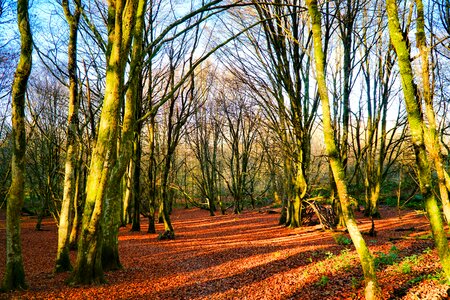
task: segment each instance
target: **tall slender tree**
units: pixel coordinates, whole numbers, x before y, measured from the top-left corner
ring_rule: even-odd
[[[414,81],[413,71],[410,59],[410,49],[401,29],[398,14],[398,6],[396,0],[386,0],[388,19],[388,25],[390,38],[398,58],[398,64],[400,71],[401,81],[407,113],[408,121],[410,129],[411,139],[414,149],[418,174],[418,178],[421,192],[423,196],[425,206],[432,230],[434,240],[436,245],[443,269],[446,275],[447,281],[450,282],[450,255],[447,237],[443,227],[443,222],[436,198],[433,192],[433,187],[430,167],[425,142],[425,126],[421,109],[421,104],[417,96],[417,87]],[[423,33],[419,30],[419,39]]]
[[[365,293],[366,299],[379,299],[381,293],[377,280],[373,257],[370,252],[359,230],[355,219],[353,210],[347,188],[346,178],[344,168],[340,158],[334,135],[334,130],[332,126],[327,84],[326,83],[324,55],[322,45],[321,18],[317,0],[307,0],[306,2],[311,20],[312,31],[313,35],[314,58],[316,69],[316,78],[322,106],[323,118],[323,131],[326,149],[336,186],[342,210],[342,215],[354,245],[359,256],[363,271],[365,280]]]
[[[6,232],[6,268],[2,288],[6,290],[23,289],[27,287],[25,280],[25,274],[23,266],[22,250],[20,234],[20,214],[24,201],[24,197],[25,167],[24,163],[26,144],[25,119],[25,96],[29,77],[31,72],[32,64],[32,35],[29,18],[28,7],[28,0],[17,0],[17,17],[21,43],[20,57],[17,65],[12,88],[12,127],[13,149],[12,164],[11,169],[12,179],[10,188],[7,199]]]
[[[427,130],[424,131],[425,135],[425,139],[424,140],[431,159],[434,163],[438,179],[438,184],[444,213],[447,223],[450,224],[450,201],[449,197],[450,187],[450,177],[443,165],[442,155],[439,140],[436,123],[436,116],[433,104],[433,95],[430,70],[430,50],[427,44],[425,29],[425,25],[424,6],[421,0],[416,0],[417,25],[416,26],[416,43],[420,54],[421,68],[422,90],[421,97],[425,104],[426,119],[428,120],[427,125]]]
[[[146,4],[147,0],[139,0],[137,6],[136,11],[131,11],[127,12],[136,14],[135,24],[126,30],[124,30],[123,39],[123,43],[125,47],[129,47],[127,39],[134,37],[131,63],[130,67],[132,71],[128,90],[125,102],[124,115],[120,143],[117,156],[112,169],[108,183],[109,188],[106,194],[104,218],[103,225],[105,228],[103,236],[102,263],[105,270],[117,269],[121,267],[118,250],[118,231],[120,224],[121,203],[120,182],[130,162],[133,151],[133,141],[135,124],[136,104],[140,95],[140,60],[142,45],[142,36],[144,19]],[[125,65],[125,60],[122,64]],[[134,179],[139,181],[139,178]]]
[[[81,0],[74,0],[74,10],[72,14],[68,0],[63,0],[61,3],[69,28],[68,57],[69,91],[68,123],[67,132],[65,170],[63,198],[61,208],[58,231],[58,245],[55,270],[57,272],[68,271],[72,269],[69,256],[69,243],[71,228],[71,213],[74,201],[76,186],[76,168],[78,156],[78,136],[77,138],[78,124],[79,98],[78,91],[77,64],[77,39],[79,24],[81,13]]]

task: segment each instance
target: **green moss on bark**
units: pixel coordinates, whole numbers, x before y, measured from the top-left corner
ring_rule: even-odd
[[[66,247],[64,251],[60,252],[60,253],[56,261],[55,268],[55,272],[58,273],[70,271],[73,269],[71,263],[68,248]]]

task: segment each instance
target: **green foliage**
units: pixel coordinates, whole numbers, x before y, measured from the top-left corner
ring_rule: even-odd
[[[415,209],[424,209],[424,199],[422,195],[418,194],[417,194],[411,198],[404,206],[408,208]]]
[[[391,197],[386,197],[384,203],[389,206],[392,207],[396,207],[397,205],[398,198],[394,196],[389,196]]]
[[[416,239],[421,240],[428,240],[432,238],[432,234],[430,233],[428,234],[427,234],[416,237]]]
[[[444,272],[441,271],[441,272],[420,275],[408,281],[407,284],[412,285],[416,284],[422,281],[422,280],[426,280],[426,279],[440,282],[441,283],[445,283],[445,276]]]
[[[282,204],[281,203],[277,203],[273,202],[270,206],[272,208],[281,208],[282,206]]]
[[[411,265],[407,262],[403,263],[401,265],[401,271],[403,274],[407,274],[411,273]]]
[[[422,251],[424,254],[428,254],[432,253],[432,248],[431,250],[428,246],[426,249]]]
[[[394,246],[393,245],[387,254],[386,254],[382,252],[376,252],[375,254],[376,256],[374,262],[376,267],[378,268],[384,265],[393,265],[399,258],[398,254],[399,250]]]
[[[323,275],[319,281],[317,283],[318,286],[323,287],[327,285],[329,281],[329,277],[325,275]]]
[[[333,260],[333,263],[329,263],[325,264],[324,261],[321,261],[316,264],[316,269],[318,273],[325,273],[331,271],[350,270],[352,265],[351,263],[356,254],[350,253],[349,249],[343,249],[339,255],[335,255],[335,254],[329,251],[324,253],[326,260]],[[310,257],[308,261],[312,262],[312,257]]]
[[[312,198],[317,197],[322,197],[326,199],[330,198],[331,194],[330,189],[327,187],[317,187],[311,191],[311,196]],[[331,204],[330,202],[329,204]]]
[[[351,285],[353,289],[358,289],[361,283],[361,280],[355,277],[352,277],[351,280]]]
[[[399,271],[404,274],[410,274],[412,271],[412,266],[416,266],[421,262],[422,258],[422,257],[416,254],[414,254],[410,256],[404,258],[402,262],[399,266]]]
[[[313,262],[313,258],[315,258],[319,256],[320,254],[320,252],[318,251],[313,251],[312,250],[311,255],[308,259],[311,264]]]
[[[413,264],[413,265],[417,265],[421,260],[422,258],[416,254],[414,254],[412,255],[404,258],[405,263],[406,262],[409,262]]]
[[[415,195],[409,200],[407,202],[403,201],[400,202],[400,206],[412,209],[423,209],[423,199],[422,195],[418,194],[416,195]],[[397,196],[390,196],[385,198],[384,203],[389,206],[392,207],[396,207],[397,205],[398,200]]]
[[[352,265],[351,264],[352,259],[354,258],[354,254],[349,253],[349,249],[343,249],[338,257],[338,258],[336,261],[336,267],[339,271],[339,269],[350,270]]]
[[[331,259],[335,256],[334,255],[332,252],[328,251],[326,252],[325,253],[326,259]]]
[[[333,238],[335,242],[339,245],[350,245],[352,244],[352,240],[343,234],[336,234],[338,235],[333,235]]]

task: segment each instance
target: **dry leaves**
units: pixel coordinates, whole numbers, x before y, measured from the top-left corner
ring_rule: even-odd
[[[246,212],[240,215],[230,215],[210,217],[208,212],[197,209],[175,210],[172,219],[176,232],[176,239],[172,241],[157,241],[157,235],[148,235],[144,226],[141,233],[130,232],[130,228],[121,228],[119,244],[123,270],[106,273],[108,285],[71,288],[63,284],[68,274],[53,275],[57,238],[57,228],[50,218],[43,223],[43,231],[34,231],[35,218],[23,217],[22,229],[24,260],[29,290],[17,292],[0,294],[0,298],[15,299],[193,299],[361,299],[364,293],[364,284],[357,256],[352,246],[338,245],[333,237],[336,233],[319,231],[315,228],[288,229],[278,225],[278,215],[258,212]],[[376,238],[367,236],[366,241],[377,258],[378,275],[385,299],[438,299],[446,297],[448,286],[441,284],[440,269],[436,252],[428,236],[429,230],[425,217],[413,211],[403,211],[400,219],[389,208],[383,208],[381,212],[384,218],[375,222],[378,233]],[[4,213],[0,221],[0,276],[3,276],[5,265],[5,232]],[[359,224],[362,231],[368,231],[371,225],[369,220],[359,216]],[[76,258],[73,251],[72,262]],[[164,229],[159,225],[159,232]]]

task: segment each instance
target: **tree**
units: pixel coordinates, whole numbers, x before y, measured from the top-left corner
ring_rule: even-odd
[[[111,171],[114,166],[117,144],[118,122],[122,96],[125,67],[130,48],[132,29],[135,22],[135,17],[138,0],[115,0],[108,3],[108,27],[107,64],[105,93],[96,144],[92,155],[86,189],[86,199],[83,214],[81,234],[78,245],[78,254],[75,268],[69,280],[70,284],[84,284],[99,283],[104,281],[102,262],[102,244],[101,225],[104,203]]]
[[[414,81],[414,77],[410,57],[410,52],[408,44],[401,29],[398,14],[398,8],[396,0],[386,0],[389,34],[394,48],[398,58],[398,64],[400,71],[401,81],[410,129],[411,139],[415,152],[419,183],[425,206],[430,223],[434,239],[442,265],[444,271],[448,282],[450,282],[450,254],[446,234],[443,227],[443,223],[440,211],[432,187],[433,187],[430,167],[426,149],[424,132],[425,128],[420,102],[417,96],[417,87]],[[423,37],[424,32],[420,29],[421,25],[419,23],[419,39]],[[418,11],[421,9],[421,1],[419,0],[416,3]]]
[[[317,97],[310,97],[310,66],[311,34],[306,21],[299,1],[276,1],[267,3],[254,2],[255,13],[262,26],[262,33],[257,29],[248,32],[245,41],[240,40],[241,45],[234,45],[237,49],[242,48],[245,54],[249,48],[258,64],[253,66],[242,57],[235,58],[239,62],[241,71],[232,71],[250,87],[261,103],[261,107],[269,118],[272,129],[276,132],[283,151],[283,159],[285,182],[285,196],[283,196],[283,212],[279,222],[293,228],[302,226],[302,213],[305,205],[303,201],[311,191],[309,180],[311,157],[311,135],[319,102]],[[238,16],[238,20],[244,27],[249,26],[248,17],[249,13],[247,9],[244,13]]]
[[[187,135],[187,139],[198,163],[199,171],[200,175],[194,174],[192,175],[202,197],[206,202],[211,216],[215,215],[217,200],[220,196],[218,185],[218,166],[219,162],[218,153],[218,149],[220,141],[220,129],[221,125],[218,120],[208,118],[220,109],[213,101],[212,96],[212,91],[210,91],[204,103],[194,114],[191,134]]]
[[[244,92],[243,87],[235,78],[226,78],[223,90],[219,92],[219,101],[224,118],[224,123],[221,129],[222,137],[224,142],[227,146],[227,154],[224,155],[224,163],[227,168],[227,172],[218,172],[225,182],[230,193],[234,200],[234,213],[238,214],[242,212],[244,207],[244,201],[253,195],[253,187],[252,183],[261,165],[261,161],[253,157],[255,146],[259,133],[257,128],[260,117],[258,112],[248,95]]]
[[[325,63],[322,45],[321,16],[317,0],[307,0],[306,2],[311,20],[311,24],[313,36],[314,56],[316,71],[316,77],[320,98],[322,103],[323,121],[323,129],[325,144],[329,160],[342,209],[342,215],[354,245],[358,254],[363,271],[365,280],[365,295],[366,299],[380,299],[380,290],[377,279],[373,257],[370,252],[358,228],[348,192],[344,168],[342,162],[339,157],[339,153],[334,136],[334,130],[332,126],[329,100],[325,74]]]
[[[102,257],[102,263],[105,270],[113,270],[121,267],[118,250],[118,232],[120,224],[121,204],[120,183],[123,177],[132,157],[136,115],[136,107],[141,95],[141,77],[140,60],[142,48],[142,36],[146,6],[146,0],[138,0],[136,11],[128,11],[129,14],[135,14],[134,25],[127,29],[124,29],[123,38],[124,50],[130,47],[128,39],[133,38],[132,54],[130,68],[134,71],[130,74],[129,87],[126,95],[123,122],[119,149],[112,155],[117,156],[112,165],[112,170],[107,185],[109,187],[106,193],[104,213],[102,226],[104,226]],[[126,61],[123,56],[121,64],[125,65]],[[123,88],[123,82],[119,85]],[[139,180],[138,175],[135,180]],[[124,80],[122,76],[121,80]],[[129,15],[130,19],[133,20]]]
[[[174,239],[174,230],[170,220],[170,215],[172,205],[169,193],[169,185],[171,180],[169,177],[175,160],[176,150],[181,138],[185,132],[185,125],[194,112],[197,107],[198,97],[194,79],[194,72],[187,84],[182,86],[180,89],[175,89],[176,71],[175,67],[181,63],[183,59],[183,54],[186,50],[182,42],[178,53],[174,52],[173,44],[169,50],[169,72],[168,85],[171,91],[175,92],[166,104],[163,118],[167,132],[164,136],[163,149],[163,159],[161,185],[161,202],[162,214],[164,225],[164,233],[160,236],[163,238]],[[181,64],[183,69],[188,65],[189,70],[194,70],[192,64],[193,54],[198,43],[199,33],[196,31],[192,47],[192,51],[189,55],[188,61]],[[182,41],[188,36],[184,35]]]
[[[69,255],[69,248],[70,230],[72,225],[71,214],[74,200],[76,185],[76,167],[78,156],[78,122],[79,100],[77,70],[77,39],[81,9],[81,0],[74,0],[75,7],[72,14],[68,0],[61,1],[69,28],[68,57],[69,91],[69,104],[68,109],[66,151],[64,185],[64,189],[58,228],[58,245],[55,270],[57,272],[70,271],[72,268]]]
[[[7,244],[6,255],[7,255],[6,268],[2,288],[6,290],[23,289],[27,287],[25,280],[25,275],[23,266],[22,251],[20,236],[20,213],[24,200],[24,161],[26,146],[25,133],[25,95],[32,66],[32,36],[29,19],[28,8],[28,0],[18,0],[17,5],[17,12],[18,24],[21,40],[21,48],[19,61],[17,66],[14,80],[12,88],[12,129],[13,149],[12,164],[11,168],[12,180],[7,201],[7,214],[6,218],[7,234],[6,240]]]
[[[40,230],[42,219],[51,213],[58,221],[61,207],[60,200],[62,196],[62,186],[60,183],[63,179],[61,175],[61,170],[63,158],[64,130],[64,113],[62,108],[66,99],[66,95],[64,87],[45,69],[39,73],[39,77],[34,76],[30,78],[29,91],[29,95],[27,103],[28,108],[27,113],[31,118],[27,125],[27,141],[26,168],[27,180],[26,185],[29,189],[30,209],[37,214],[36,230]]]
[[[343,68],[342,106],[342,134],[340,142],[341,147],[340,149],[340,153],[345,173],[347,170],[349,146],[349,131],[351,110],[350,105],[350,101],[351,89],[353,85],[353,72],[355,56],[356,53],[354,43],[355,25],[358,13],[361,11],[361,6],[365,4],[357,0],[347,0],[345,1],[339,1],[337,5],[339,6],[343,4],[343,8],[338,7],[337,10],[339,22],[339,28],[340,36],[344,53],[343,54],[344,59],[342,68]]]
[[[386,25],[385,11],[383,2],[373,2],[380,7],[378,15],[370,16],[367,5],[365,9],[363,21],[365,25],[362,31],[362,40],[361,47],[363,51],[363,57],[361,63],[362,78],[364,91],[361,92],[361,99],[359,105],[359,111],[355,112],[356,120],[353,139],[355,158],[355,170],[352,176],[348,176],[350,181],[356,176],[364,180],[365,215],[377,218],[381,217],[378,209],[383,185],[402,153],[407,128],[404,110],[399,104],[396,115],[392,112],[396,109],[393,97],[396,87],[397,72],[394,67],[396,57],[394,51],[383,34],[383,29]],[[394,118],[393,125],[388,124],[388,118]]]
[[[421,0],[417,0],[416,3],[417,14],[416,35],[416,43],[420,54],[422,87],[420,97],[425,103],[425,114],[428,121],[424,131],[425,135],[425,144],[430,157],[434,164],[438,179],[438,183],[444,214],[448,224],[450,224],[450,201],[449,197],[450,187],[450,177],[444,167],[442,159],[441,147],[437,130],[436,121],[436,116],[433,104],[433,92],[432,90],[434,85],[430,81],[431,74],[430,69],[430,50],[427,44],[425,29],[424,7]]]

